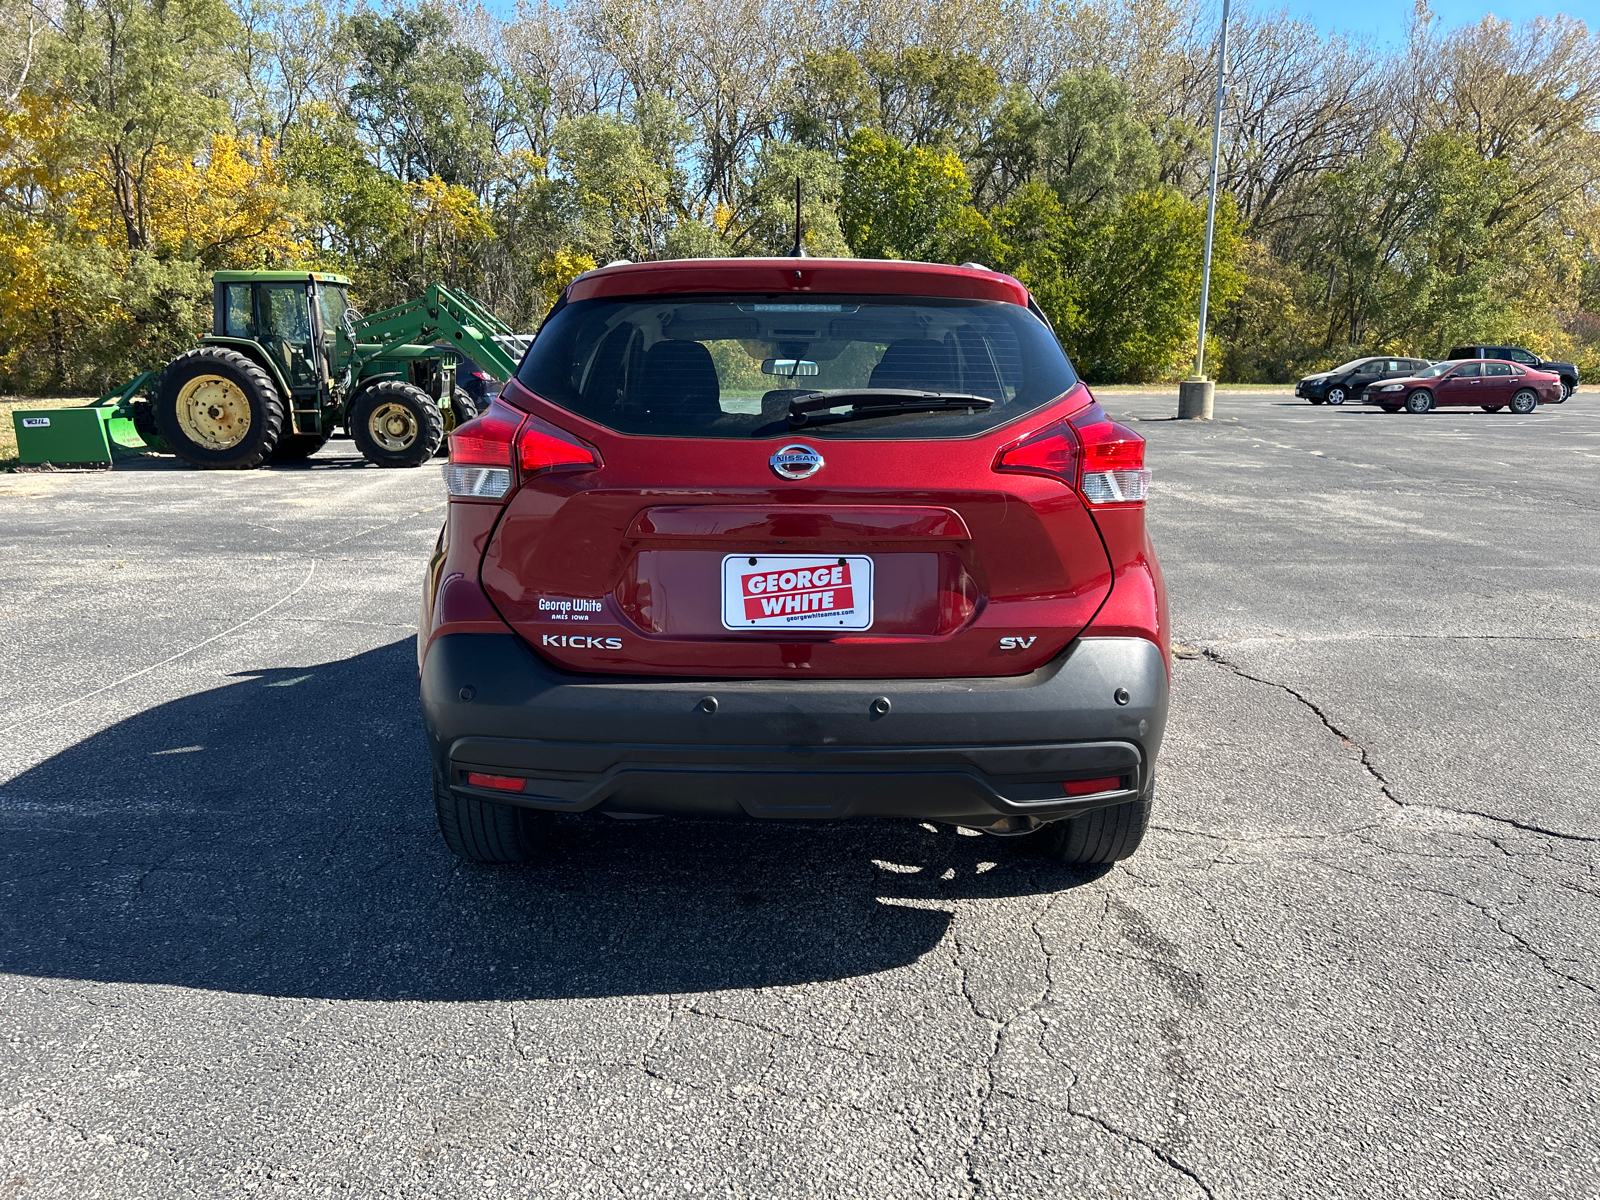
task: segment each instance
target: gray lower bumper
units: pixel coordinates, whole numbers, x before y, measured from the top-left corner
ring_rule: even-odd
[[[460,793],[545,809],[795,818],[895,816],[984,825],[1004,817],[1060,818],[1148,793],[1167,715],[1168,683],[1159,648],[1140,638],[1085,639],[1036,672],[1021,676],[938,680],[690,680],[569,674],[550,667],[513,635],[460,634],[442,637],[430,648],[421,679],[422,705],[434,761],[443,778]],[[1122,786],[1081,799],[1063,795],[1066,781],[1115,776]],[[522,779],[524,790],[515,792],[471,786],[468,771]],[[879,699],[890,702],[887,713],[873,710]]]

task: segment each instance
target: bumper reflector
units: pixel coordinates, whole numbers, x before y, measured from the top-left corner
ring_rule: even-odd
[[[506,495],[511,486],[511,470],[507,467],[499,467],[459,464],[451,463],[444,468],[445,481],[450,495],[489,499],[498,499]]]
[[[1062,784],[1063,792],[1069,796],[1084,796],[1119,790],[1124,786],[1121,776],[1082,780],[1067,781]]]
[[[468,785],[506,791],[524,791],[526,781],[523,779],[469,771],[466,775]]]

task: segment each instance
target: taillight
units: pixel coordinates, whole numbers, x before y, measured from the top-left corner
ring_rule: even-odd
[[[529,417],[518,439],[518,464],[524,476],[551,469],[575,467],[591,467],[599,465],[598,453],[594,449],[535,417]]]
[[[495,400],[484,413],[450,433],[450,461],[445,471],[448,490],[453,498],[499,501],[511,492],[519,471],[522,478],[552,469],[599,466],[598,452],[543,421]]]
[[[1148,493],[1151,472],[1143,466],[1145,440],[1137,433],[1109,419],[1097,403],[1001,451],[995,462],[995,470],[1047,475],[1077,489],[1087,503],[1098,505],[1143,503]]]
[[[1145,441],[1138,433],[1111,420],[1097,404],[1070,419],[1083,447],[1079,489],[1085,500],[1093,504],[1128,504],[1143,503],[1148,495],[1151,473],[1144,466]]]
[[[445,470],[447,488],[452,497],[498,500],[508,494],[512,486],[512,451],[518,430],[527,418],[524,413],[493,400],[483,413],[452,431],[449,436],[450,461]]]

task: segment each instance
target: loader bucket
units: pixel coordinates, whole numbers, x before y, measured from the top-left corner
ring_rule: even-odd
[[[146,372],[93,403],[84,407],[13,411],[13,417],[21,465],[91,466],[111,467],[115,453],[138,453],[152,448],[139,436],[132,418],[132,402],[155,372]]]

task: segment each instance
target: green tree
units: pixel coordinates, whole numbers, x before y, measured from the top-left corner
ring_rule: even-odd
[[[149,248],[154,236],[150,220],[152,174],[161,162],[163,151],[180,155],[193,154],[216,132],[230,131],[227,97],[231,83],[229,41],[239,27],[225,0],[66,0],[62,16],[62,35],[53,41],[45,66],[70,106],[69,134],[78,145],[80,160],[102,176],[118,210],[125,247],[135,251]]]
[[[664,245],[673,224],[671,208],[671,171],[652,155],[639,126],[616,117],[589,114],[561,123],[554,134],[555,161],[564,182],[565,203],[573,228],[573,242],[601,262],[620,257],[635,260],[653,258]]]
[[[999,263],[1030,286],[1077,366],[1090,380],[1139,382],[1171,376],[1193,355],[1204,237],[1204,210],[1169,188],[1151,187],[1093,211],[1068,209],[1053,189],[1033,180],[991,214],[996,235],[1006,246]],[[1224,311],[1243,287],[1236,219],[1230,202],[1220,206],[1214,251],[1211,302],[1215,311]]]
[[[987,222],[970,203],[971,187],[963,163],[953,150],[936,150],[904,145],[890,136],[870,130],[859,130],[852,138],[844,160],[840,209],[843,234],[857,256],[955,262],[963,258],[993,257],[995,241]]]
[[[417,182],[435,175],[447,183],[479,188],[491,171],[496,155],[495,130],[503,118],[491,64],[485,54],[456,40],[449,16],[440,8],[427,4],[411,9],[402,8],[387,16],[365,10],[349,18],[347,33],[356,54],[356,80],[349,93],[351,107],[368,142],[375,147],[391,173],[404,181]]]
[[[728,250],[735,254],[787,254],[794,242],[794,180],[801,180],[801,217],[804,249],[813,256],[842,256],[851,253],[840,225],[839,209],[844,174],[839,163],[825,151],[771,139],[760,149],[751,180],[745,185],[742,203],[729,214],[725,227]]]

